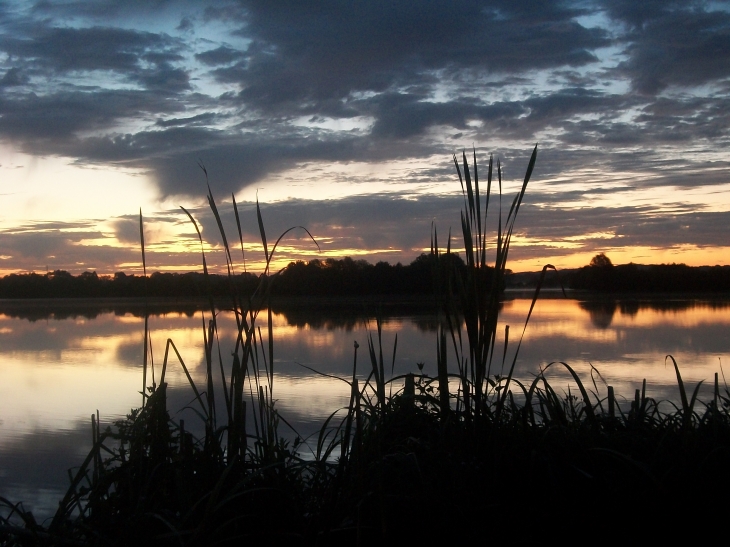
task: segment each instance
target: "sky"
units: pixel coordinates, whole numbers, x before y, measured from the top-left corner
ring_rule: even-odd
[[[459,213],[464,203],[452,156],[476,155],[483,190],[490,153],[503,169],[502,206],[505,211],[522,183],[533,146],[538,145],[537,161],[516,225],[508,268],[532,272],[549,263],[561,268],[579,267],[602,251],[615,263],[730,264],[730,2],[651,0],[436,0],[406,1],[120,0],[0,1],[0,274],[54,270],[140,273],[139,210],[144,216],[147,271],[201,271],[200,244],[194,227],[180,207],[187,209],[201,226],[207,260],[214,270],[224,268],[221,237],[208,205],[205,169],[240,271],[244,266],[231,200],[235,195],[241,220],[246,269],[260,271],[264,259],[256,213],[258,199],[269,245],[291,226],[306,226],[318,246],[300,228],[288,233],[275,252],[275,269],[293,260],[350,256],[356,259],[408,263],[429,248],[433,225],[443,246],[451,229],[453,249],[461,248]],[[485,224],[496,233],[500,201],[496,181]]]

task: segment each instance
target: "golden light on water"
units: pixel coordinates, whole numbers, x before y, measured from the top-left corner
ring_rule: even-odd
[[[702,395],[707,397],[715,372],[720,372],[720,364],[729,358],[727,348],[715,341],[719,330],[725,330],[730,323],[727,305],[719,307],[697,302],[684,307],[678,299],[678,306],[658,309],[649,302],[621,305],[617,302],[588,302],[581,306],[561,299],[538,299],[525,333],[521,364],[534,374],[551,362],[565,361],[578,372],[586,385],[592,385],[591,364],[601,375],[593,374],[600,389],[606,390],[601,378],[626,397],[630,397],[635,389],[640,388],[642,380],[646,379],[652,396],[661,399],[674,398],[678,395],[676,373],[667,355],[672,354],[679,366],[684,380],[688,382],[706,382]],[[515,300],[506,303],[500,320],[511,325],[510,339],[513,349],[519,339],[530,304],[529,300]],[[571,381],[566,370],[555,364],[549,376],[561,379],[568,385]]]
[[[715,334],[726,331],[730,321],[726,308],[697,303],[662,310],[648,303],[622,305],[547,298],[538,300],[527,327],[517,363],[516,376],[527,381],[552,361],[565,361],[577,370],[585,382],[591,383],[591,365],[595,366],[603,378],[628,398],[645,377],[654,396],[674,397],[677,377],[671,364],[664,364],[667,353],[676,357],[686,382],[711,381],[721,362],[729,362],[730,346]],[[105,313],[91,319],[84,317],[31,322],[0,314],[0,372],[5,380],[0,387],[0,413],[5,421],[0,427],[6,436],[36,429],[78,428],[97,407],[108,420],[121,416],[140,403],[143,318]],[[305,313],[294,320],[285,313],[273,313],[274,337],[275,396],[289,417],[314,423],[342,405],[348,389],[341,381],[320,377],[298,363],[344,379],[352,374],[354,340],[360,343],[358,371],[365,375],[370,367],[366,341],[371,334],[378,348],[377,328],[374,319],[344,323]],[[167,340],[173,340],[196,385],[203,386],[206,378],[201,312],[191,316],[176,313],[150,317],[151,358],[158,382]],[[425,363],[425,372],[435,374],[435,335],[433,321],[418,324],[410,317],[390,317],[382,323],[383,357],[390,368],[396,333],[395,373],[417,372],[416,362]],[[531,301],[520,299],[505,302],[498,329],[498,368],[506,323],[510,325],[510,343],[507,355],[508,367],[518,343]],[[188,379],[174,352],[169,352],[166,377],[176,401],[191,401]],[[230,366],[230,356],[235,340],[235,325],[229,313],[219,315],[218,342],[226,371]],[[266,312],[259,316],[263,341],[258,347],[260,367],[267,352]],[[566,371],[555,365],[548,375],[567,388],[571,381]],[[153,383],[151,366],[148,370],[148,384]],[[215,356],[215,377],[220,374]],[[596,375],[599,389],[603,385]]]
[[[678,310],[669,309],[665,310],[659,310],[647,308],[640,308],[634,316],[617,312],[611,324],[617,328],[630,328],[634,327],[653,328],[663,325],[669,325],[682,328],[700,328],[706,325],[723,325],[730,326],[730,313],[721,313],[709,306],[698,305],[690,308]]]

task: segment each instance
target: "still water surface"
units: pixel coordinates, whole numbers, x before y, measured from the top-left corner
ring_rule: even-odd
[[[67,470],[81,463],[91,446],[90,415],[98,409],[103,428],[141,403],[144,320],[142,308],[105,304],[67,305],[50,310],[36,305],[0,303],[0,496],[20,501],[42,518],[49,516],[68,485]],[[603,379],[628,400],[646,377],[649,395],[659,399],[678,400],[674,369],[664,363],[666,354],[675,356],[686,382],[707,381],[706,399],[715,373],[730,362],[730,301],[683,298],[658,301],[603,301],[547,297],[537,302],[517,359],[516,378],[528,381],[551,361],[565,361],[590,383],[591,364],[599,370]],[[375,331],[375,314],[357,304],[344,308],[301,305],[276,309],[273,316],[275,381],[274,393],[280,413],[305,437],[314,432],[330,413],[347,404],[349,392],[346,383],[314,374],[301,364],[340,378],[352,375],[354,341],[359,341],[358,370],[365,372],[367,334]],[[397,333],[395,373],[418,372],[417,363],[424,363],[424,373],[436,375],[436,320],[433,315],[407,307],[383,308],[383,347],[389,363]],[[149,315],[153,359],[158,376],[167,338],[173,339],[198,386],[205,383],[205,367],[201,312],[191,305],[182,312],[168,306]],[[193,398],[182,368],[173,359],[167,373],[170,407],[190,425],[196,417],[183,409]],[[510,342],[507,354],[510,362],[529,311],[530,299],[514,298],[505,302],[500,317],[500,333],[510,324]],[[220,352],[229,367],[236,327],[230,315],[222,314],[219,320]],[[548,375],[565,390],[570,383],[564,370],[555,368]],[[498,373],[502,357],[492,370]]]

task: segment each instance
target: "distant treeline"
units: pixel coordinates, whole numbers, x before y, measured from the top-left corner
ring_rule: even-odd
[[[281,273],[267,279],[271,284],[271,294],[277,296],[324,296],[433,295],[436,282],[433,272],[438,272],[441,293],[446,292],[449,269],[463,276],[466,267],[458,255],[440,255],[438,268],[434,268],[436,259],[423,253],[408,265],[379,262],[375,264],[349,258],[291,262]],[[141,298],[145,297],[204,298],[210,294],[217,299],[229,297],[232,288],[240,295],[250,295],[260,284],[260,277],[249,272],[232,276],[209,274],[207,282],[203,273],[168,273],[156,272],[147,277],[117,273],[112,276],[100,276],[95,272],[84,272],[76,277],[61,269],[45,274],[13,274],[0,278],[0,298]],[[554,286],[605,293],[632,292],[652,293],[691,292],[730,292],[730,266],[692,267],[682,264],[658,265],[612,265],[607,259],[584,267],[548,275],[543,286]],[[535,286],[539,277],[538,272],[508,275],[507,286],[528,288]]]
[[[609,264],[603,265],[590,265],[571,271],[567,276],[567,284],[569,288],[608,293],[619,292],[665,293],[678,292],[730,292],[730,266],[692,267],[682,264],[642,265],[633,264],[613,265]]]
[[[436,257],[423,253],[408,265],[379,262],[374,265],[364,260],[353,260],[349,257],[341,260],[327,259],[325,261],[313,260],[307,263],[299,261],[290,264],[276,279],[272,292],[277,295],[298,296],[390,295],[433,294],[435,287],[434,272],[438,272],[442,292],[447,289],[448,272],[452,268],[461,275],[465,274],[466,268],[464,263],[457,254],[440,255],[436,269]]]
[[[457,255],[443,255],[437,259],[425,253],[408,265],[380,262],[374,265],[362,260],[355,261],[350,258],[293,262],[277,275],[269,277],[266,282],[271,283],[271,294],[282,296],[344,296],[432,294],[435,288],[434,272],[440,272],[441,290],[446,290],[447,272],[452,269],[463,274],[466,266]],[[87,298],[170,297],[185,298],[224,297],[231,294],[232,288],[240,295],[251,294],[261,282],[255,274],[245,273],[232,276],[210,274],[207,280],[202,273],[166,273],[156,272],[147,277],[117,273],[112,276],[100,276],[95,272],[84,272],[76,277],[61,269],[45,274],[13,274],[0,278],[0,298]]]
[[[46,274],[13,274],[0,278],[0,298],[83,298],[178,297],[200,298],[208,296],[208,285],[213,296],[230,294],[231,282],[244,294],[253,291],[258,281],[256,276],[249,274],[238,275],[229,280],[226,276],[210,275],[207,283],[202,273],[166,273],[156,272],[147,277],[126,274],[120,271],[112,276],[100,276],[95,272],[84,272],[76,277],[61,269]]]

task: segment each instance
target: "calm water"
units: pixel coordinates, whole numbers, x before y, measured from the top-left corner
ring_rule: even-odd
[[[50,515],[68,484],[67,469],[80,464],[91,445],[90,415],[98,409],[104,427],[141,403],[144,318],[140,308],[74,304],[52,310],[0,303],[0,496],[22,502],[42,517]],[[707,381],[707,394],[715,372],[730,364],[730,302],[684,299],[657,301],[589,301],[549,297],[540,299],[528,324],[517,362],[517,378],[528,380],[551,361],[565,361],[589,381],[591,363],[620,395],[630,398],[646,377],[649,395],[661,399],[678,400],[674,369],[665,365],[665,355],[672,354],[680,365],[685,382]],[[274,392],[278,408],[303,437],[314,432],[329,414],[347,403],[348,387],[342,382],[314,374],[301,365],[344,378],[352,373],[354,340],[359,342],[358,369],[365,371],[368,332],[375,330],[374,316],[357,305],[342,308],[301,306],[274,313]],[[383,347],[389,361],[398,334],[395,373],[417,372],[416,362],[425,363],[424,372],[435,375],[436,321],[433,316],[405,308],[384,310]],[[184,312],[161,310],[149,317],[153,358],[158,376],[167,338],[173,339],[197,384],[205,382],[201,312],[190,306]],[[505,302],[500,323],[510,325],[509,361],[522,331],[531,301],[518,298]],[[181,409],[193,398],[182,369],[174,359],[168,366],[170,408]],[[220,317],[220,349],[225,363],[229,363],[235,332],[231,316]],[[567,375],[557,367],[549,374],[557,385],[568,387]],[[176,414],[190,424],[196,419],[183,411]]]

